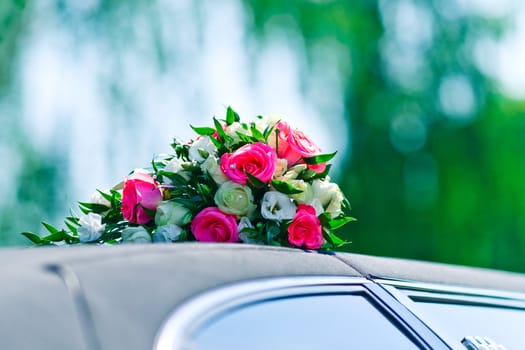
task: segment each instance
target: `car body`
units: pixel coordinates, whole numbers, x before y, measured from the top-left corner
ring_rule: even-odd
[[[521,333],[525,326],[525,276],[521,274],[435,263],[343,253],[324,253],[276,247],[241,244],[182,243],[141,245],[52,247],[23,249],[4,249],[1,254],[0,341],[4,349],[157,349],[254,349],[317,348],[464,349],[525,349],[525,339]],[[475,336],[493,338],[494,345],[488,345],[490,341]]]

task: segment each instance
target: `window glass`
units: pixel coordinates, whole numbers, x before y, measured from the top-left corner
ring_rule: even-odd
[[[421,302],[416,303],[424,313],[424,321],[428,321],[430,325],[434,325],[447,333],[451,337],[459,342],[466,336],[486,336],[509,349],[525,349],[525,310],[519,309],[456,304]]]
[[[419,349],[362,294],[329,294],[324,295],[290,297],[282,299],[269,300],[254,304],[247,305],[220,316],[206,324],[195,332],[187,349],[221,349],[282,350],[299,349],[303,350],[318,349]]]

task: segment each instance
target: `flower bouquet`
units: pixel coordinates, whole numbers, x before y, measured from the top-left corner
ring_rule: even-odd
[[[47,223],[43,223],[49,234],[41,236],[28,232],[22,233],[36,245],[89,243],[100,244],[116,244],[126,242],[168,242],[191,241],[214,242],[238,242],[318,249],[332,249],[348,243],[332,231],[355,219],[348,215],[350,206],[337,184],[330,182],[328,161],[336,154],[323,154],[310,138],[278,117],[259,117],[255,122],[242,123],[237,113],[228,106],[225,119],[213,118],[214,127],[191,127],[198,135],[188,143],[175,139],[171,146],[174,153],[155,156],[149,169],[135,169],[121,183],[106,191],[97,191],[89,202],[78,202],[82,215],[73,215],[65,219],[66,229],[59,229]]]

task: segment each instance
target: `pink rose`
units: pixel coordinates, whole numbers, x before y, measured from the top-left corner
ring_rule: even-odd
[[[260,142],[248,144],[241,147],[232,153],[226,153],[222,155],[220,162],[221,169],[225,175],[235,183],[246,184],[248,180],[246,173],[253,175],[261,181],[266,183],[271,180],[277,164],[277,156],[275,151],[272,147]]]
[[[306,135],[302,131],[291,128],[289,124],[281,120],[276,126],[277,136],[273,135],[269,137],[269,142],[277,151],[278,158],[285,158],[288,162],[288,168],[299,163],[304,163],[303,158],[306,158],[321,154],[321,149]],[[323,163],[324,164],[308,165],[308,168],[317,172],[323,172],[327,164]]]
[[[223,213],[218,207],[209,207],[204,209],[195,216],[191,224],[191,229],[196,239],[203,242],[238,242],[238,228],[235,215]]]
[[[132,223],[145,224],[149,222],[152,218],[151,212],[156,210],[158,204],[162,199],[162,194],[158,184],[150,175],[142,173],[134,173],[125,180],[122,197],[122,205],[121,210],[124,218]]]
[[[324,242],[321,224],[319,219],[316,214],[315,208],[309,205],[299,204],[295,215],[292,222],[288,228],[288,240],[290,244],[299,247],[303,246],[308,249],[317,249],[321,247]]]

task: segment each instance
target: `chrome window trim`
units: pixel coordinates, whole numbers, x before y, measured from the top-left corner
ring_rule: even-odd
[[[323,294],[347,294],[358,293],[368,296],[394,324],[419,346],[424,349],[436,349],[447,348],[440,338],[433,335],[424,324],[411,315],[407,321],[407,315],[402,313],[409,311],[401,310],[394,299],[373,281],[362,277],[334,276],[326,276],[310,277],[298,276],[296,277],[280,277],[268,278],[251,281],[238,282],[209,291],[204,292],[182,304],[170,313],[156,337],[153,350],[182,350],[188,342],[188,338],[191,332],[225,310],[260,301],[291,296]],[[434,339],[428,339],[429,334]]]
[[[521,302],[525,302],[525,293],[502,291],[496,289],[473,287],[463,286],[445,285],[436,283],[418,282],[403,280],[379,278],[372,278],[372,280],[381,285],[392,286],[409,291],[430,293],[454,295],[475,297],[490,298],[501,301],[505,300]]]

